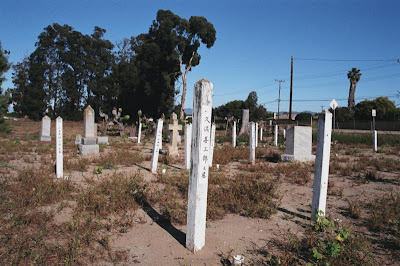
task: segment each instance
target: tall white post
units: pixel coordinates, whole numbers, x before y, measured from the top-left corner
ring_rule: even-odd
[[[256,121],[255,126],[255,146],[258,147],[258,124]]]
[[[373,130],[373,146],[374,152],[377,152],[378,148],[377,149],[378,145],[377,132],[376,130]]]
[[[142,143],[141,142],[141,137],[142,123],[139,123],[138,136],[137,141],[138,139],[138,144]]]
[[[278,146],[278,125],[275,125],[274,130],[274,146]]]
[[[209,160],[209,164],[210,168],[212,166],[213,158],[213,154],[215,143],[215,127],[216,127],[215,123],[212,123],[211,129],[210,150]]]
[[[232,133],[232,146],[235,147],[236,147],[236,121],[233,122]]]
[[[192,124],[186,124],[184,130],[184,138],[185,156],[185,169],[190,169],[190,162],[191,148],[192,130]]]
[[[283,132],[283,138],[286,139],[286,129],[284,127]]]
[[[260,130],[259,137],[259,141],[262,141],[263,139],[263,129],[261,126],[260,128],[259,132]]]
[[[152,173],[156,173],[157,172],[157,168],[158,162],[159,151],[162,146],[162,136],[163,120],[158,118],[157,123],[155,135],[155,138],[153,146],[152,158],[151,163],[151,169]]]
[[[330,157],[331,142],[332,120],[332,114],[326,110],[319,116],[318,123],[317,150],[316,152],[315,169],[313,190],[312,207],[312,212],[311,219],[315,221],[317,212],[321,211],[325,214],[326,203],[328,184],[329,167]]]
[[[255,157],[256,143],[256,126],[254,122],[251,122],[250,125],[250,134],[249,138],[250,154],[250,160],[251,164],[254,164],[256,155]]]
[[[193,112],[192,144],[191,151],[192,165],[191,163],[188,196],[187,226],[186,243],[186,247],[193,252],[200,250],[205,245],[206,214],[208,181],[209,161],[210,136],[212,105],[212,98],[213,84],[205,79],[203,79],[195,83],[194,89]]]
[[[61,117],[57,117],[56,120],[56,177],[59,178],[63,178],[63,120]]]

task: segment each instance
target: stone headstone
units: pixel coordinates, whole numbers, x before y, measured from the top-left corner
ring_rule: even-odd
[[[153,145],[152,157],[151,164],[151,169],[152,173],[156,173],[157,171],[158,162],[159,152],[161,148],[162,150],[162,135],[163,123],[163,119],[158,119],[155,133],[155,137]]]
[[[239,133],[239,136],[244,135],[248,135],[249,133],[249,109],[243,109],[242,112],[242,125],[241,129]]]
[[[169,155],[173,156],[177,156],[179,155],[178,148],[178,139],[179,131],[182,130],[182,125],[179,125],[177,119],[173,119],[177,117],[177,116],[174,112],[171,117],[172,123],[173,124],[169,124],[169,130],[172,131],[170,137],[170,145],[168,148]]]
[[[207,198],[208,178],[209,164],[210,132],[205,129],[211,129],[212,103],[212,98],[213,84],[205,79],[203,79],[195,83],[194,89],[193,114],[191,158],[192,162],[191,164],[188,197],[187,225],[186,242],[186,248],[193,252],[201,250],[205,243],[206,217]]]
[[[47,115],[43,117],[41,123],[41,132],[40,141],[47,141],[45,142],[51,141],[50,130],[51,132],[51,120]]]
[[[256,126],[254,122],[251,122],[250,125],[249,143],[250,151],[250,160],[251,164],[254,164],[255,162],[255,158],[256,158],[255,154],[256,146]]]
[[[263,139],[263,129],[261,126],[260,128],[259,132],[260,130],[259,135],[259,140],[262,141]]]
[[[315,155],[312,155],[312,128],[305,126],[295,126],[287,130],[286,135],[286,148],[285,153],[281,157],[282,161],[300,161],[302,162],[315,160]]]
[[[97,139],[97,144],[104,144],[108,145],[109,144],[109,140],[108,136],[98,136]]]
[[[97,144],[96,137],[97,133],[97,129],[95,125],[95,113],[92,107],[89,105],[84,111],[84,135],[82,139],[82,143],[79,146],[79,153],[83,155],[92,154],[98,154],[99,152],[99,147]]]
[[[232,146],[235,147],[236,147],[236,121],[233,121],[232,134]]]
[[[77,134],[75,140],[75,144],[79,145],[80,144],[82,143],[82,136],[79,134]]]
[[[319,117],[318,124],[317,149],[316,153],[317,153],[315,161],[315,169],[313,189],[312,206],[312,212],[311,216],[312,220],[316,220],[316,215],[318,211],[322,211],[324,216],[326,214],[325,210],[326,206],[326,202],[328,185],[329,166],[330,160],[331,137],[332,125],[332,114],[328,111],[325,110]],[[288,137],[289,135],[289,129],[288,131]]]
[[[192,130],[192,124],[186,124],[185,127],[184,138],[185,156],[185,169],[190,169],[191,148]]]
[[[57,117],[56,122],[56,177],[59,178],[63,178],[63,121],[61,117]]]

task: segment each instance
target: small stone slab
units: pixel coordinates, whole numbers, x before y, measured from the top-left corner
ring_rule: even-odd
[[[81,155],[98,154],[99,152],[99,145],[86,145],[80,144],[79,147],[79,152]]]
[[[100,144],[107,144],[107,145],[109,144],[108,137],[109,136],[98,136],[97,139],[97,143]]]

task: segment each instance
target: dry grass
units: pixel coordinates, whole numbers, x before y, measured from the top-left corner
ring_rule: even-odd
[[[223,218],[226,213],[237,213],[245,216],[254,217],[259,217],[268,219],[276,210],[280,201],[280,196],[277,191],[280,183],[279,181],[265,174],[259,173],[247,174],[239,173],[232,179],[226,177],[223,173],[215,171],[210,171],[209,178],[209,185],[207,215],[207,220],[214,220]],[[184,173],[173,173],[158,176],[159,182],[163,184],[162,188],[157,188],[156,192],[148,193],[152,203],[157,205],[166,219],[174,223],[180,224],[184,224],[186,221],[187,197],[188,193],[188,172]]]

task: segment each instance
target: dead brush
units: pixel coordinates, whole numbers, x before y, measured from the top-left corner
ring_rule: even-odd
[[[67,171],[76,171],[85,172],[90,164],[89,159],[88,159],[84,157],[73,158],[69,157],[65,157],[64,160],[64,169]]]
[[[308,183],[311,179],[311,174],[314,170],[312,165],[307,163],[293,162],[291,163],[283,163],[277,164],[276,168],[275,169],[275,173],[278,174],[284,175],[286,181],[287,181],[294,184],[304,185]]]
[[[223,145],[223,146],[214,150],[213,158],[213,162],[216,164],[225,165],[229,163],[229,162],[241,160],[248,160],[250,155],[249,153],[249,149],[245,147],[238,147],[234,148],[230,146],[226,145]]]
[[[360,204],[355,201],[352,201],[348,199],[346,199],[346,201],[348,204],[348,213],[351,218],[358,219],[361,217],[361,211]]]
[[[367,224],[370,229],[376,232],[381,232],[384,237],[383,242],[387,242],[386,246],[393,251],[398,255],[400,250],[400,193],[394,193],[392,192],[370,202],[367,206],[370,214],[367,220]]]
[[[77,202],[78,210],[88,212],[95,216],[101,217],[105,217],[110,214],[117,214],[128,209],[137,209],[139,205],[136,203],[145,198],[144,187],[142,178],[138,174],[128,175],[115,174],[101,179],[100,182],[92,184],[85,190],[80,193]]]
[[[55,179],[54,174],[48,172],[46,168],[43,167],[39,169],[27,168],[20,171],[15,181],[10,183],[8,190],[18,196],[13,203],[21,206],[30,206],[35,207],[53,203],[65,198],[76,189],[69,180],[63,179]]]
[[[209,203],[210,209],[220,208],[226,212],[235,213],[246,216],[253,217],[258,217],[268,219],[271,215],[275,213],[282,197],[278,192],[279,180],[260,173],[250,174],[238,173],[235,177],[235,182],[228,182],[224,185],[219,187],[211,187],[209,191]]]
[[[98,157],[92,160],[92,164],[93,163],[97,165],[115,165],[113,166],[120,165],[130,166],[136,163],[141,163],[141,162],[150,158],[150,155],[143,155],[138,152],[132,152],[125,150],[118,150],[114,152],[110,152],[103,154],[102,154]]]

